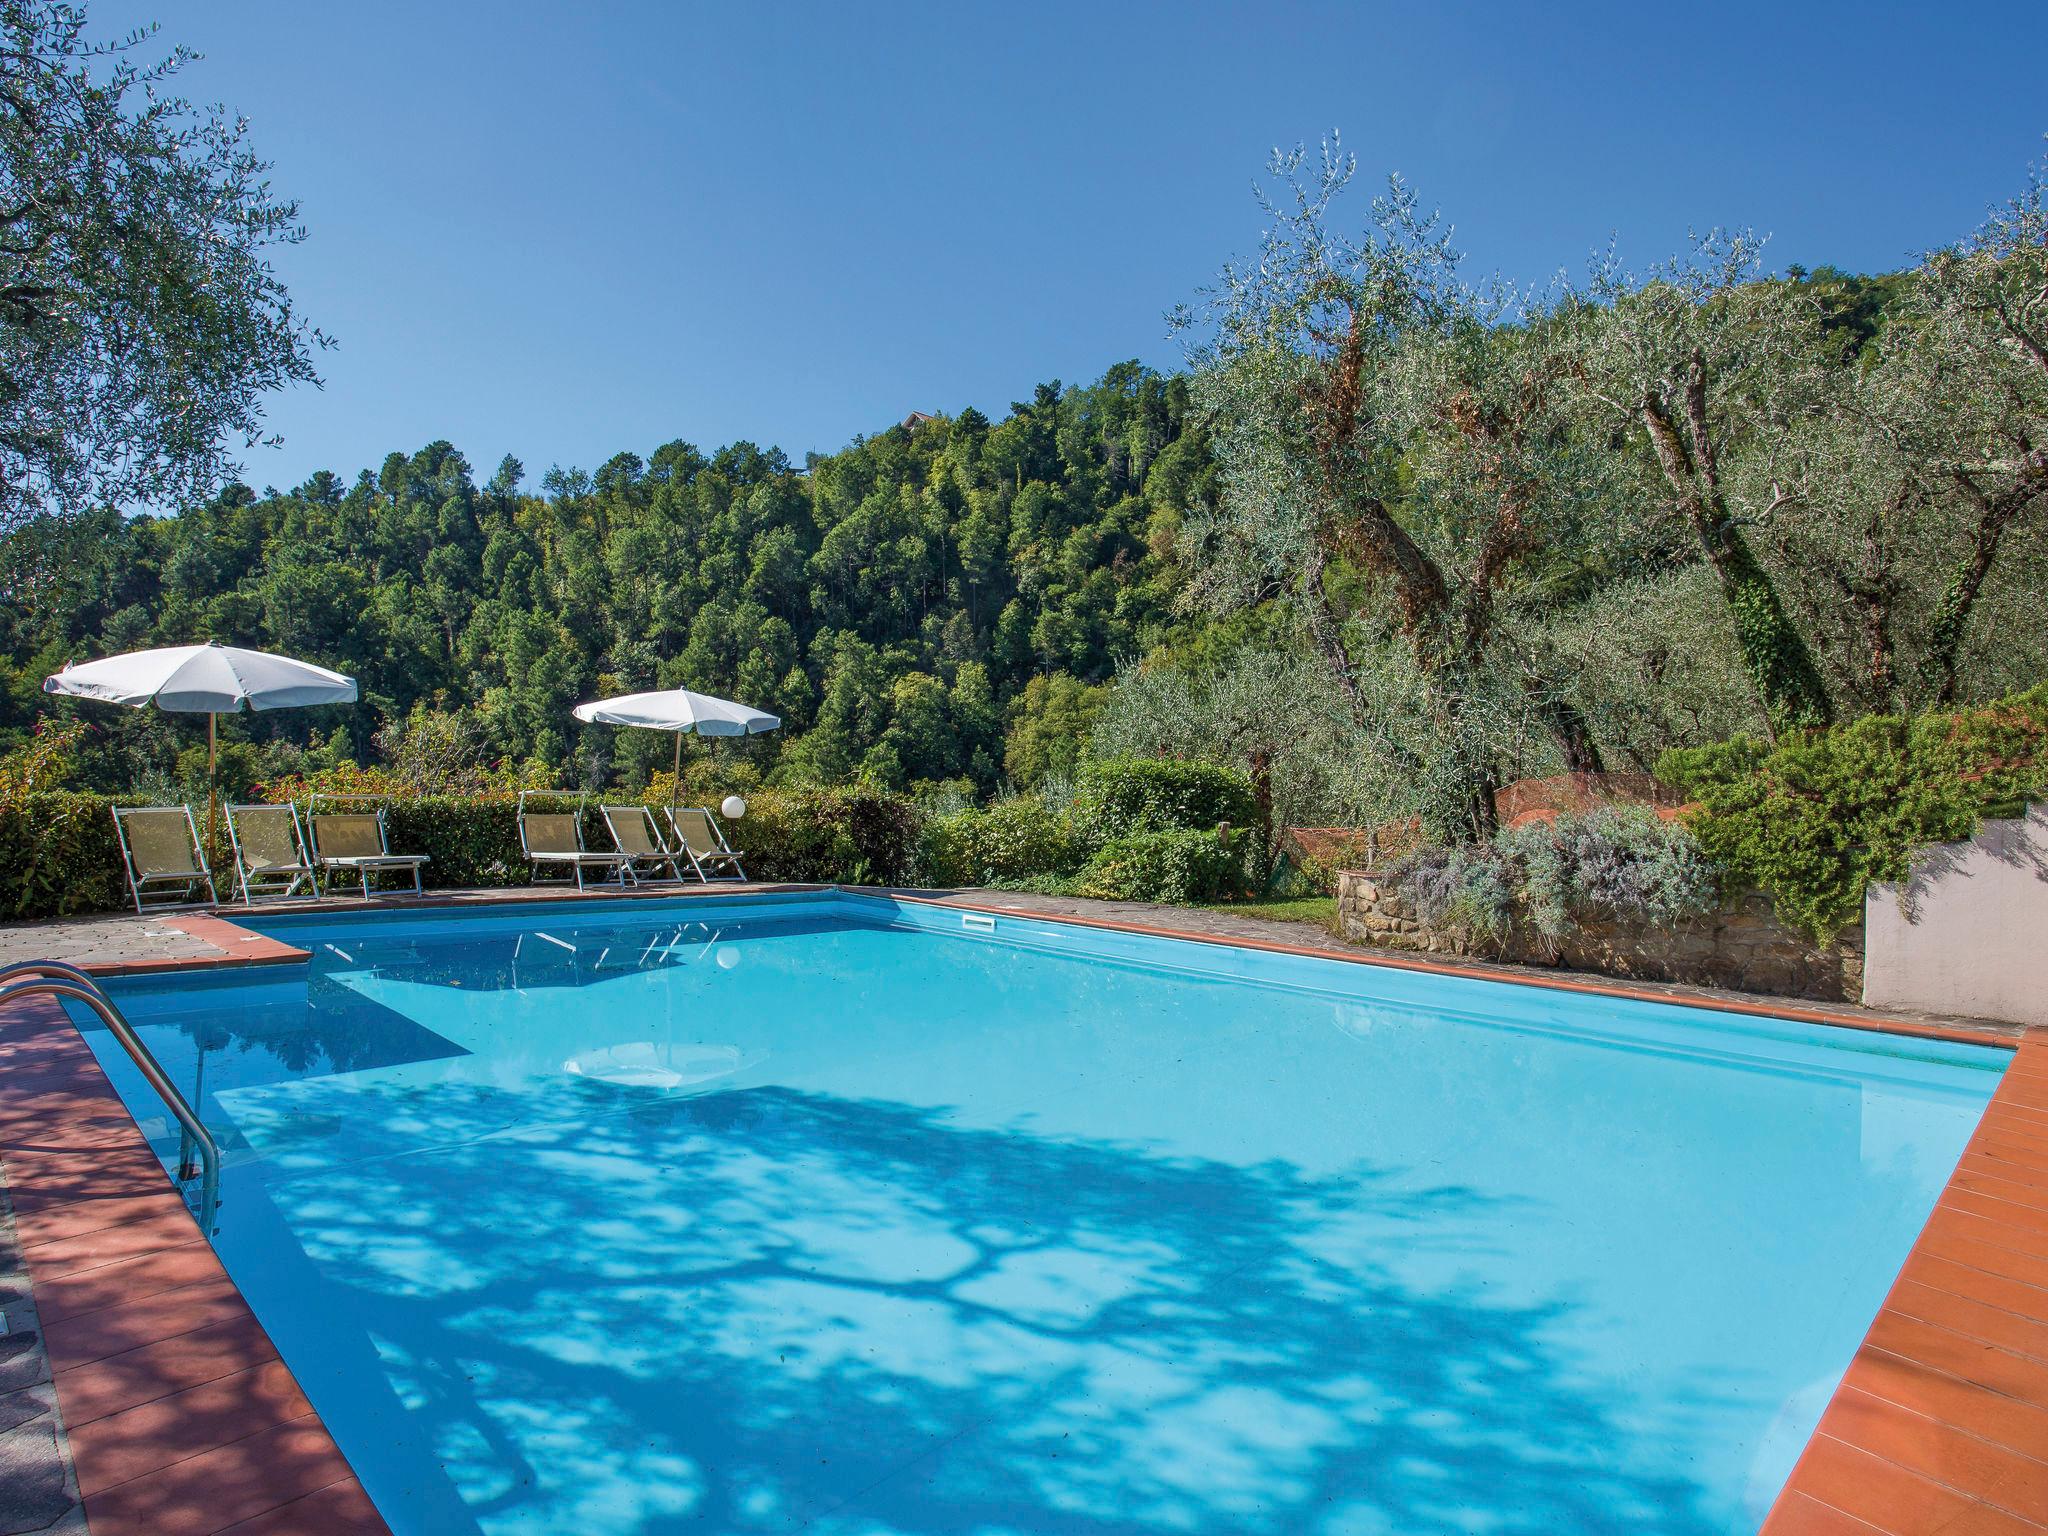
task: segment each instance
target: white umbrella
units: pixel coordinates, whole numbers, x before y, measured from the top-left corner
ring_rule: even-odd
[[[209,778],[208,837],[213,836],[217,715],[245,708],[260,710],[357,701],[358,687],[353,679],[323,667],[279,655],[214,644],[159,648],[127,653],[66,668],[44,679],[45,692],[140,707],[153,703],[167,711],[205,713],[208,717]]]
[[[738,703],[684,689],[675,689],[631,694],[576,705],[573,712],[576,718],[588,722],[670,731],[676,734],[673,780],[679,781],[682,734],[691,733],[712,737],[736,737],[776,730],[780,718]]]

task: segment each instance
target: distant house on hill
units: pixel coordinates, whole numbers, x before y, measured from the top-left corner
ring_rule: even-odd
[[[939,419],[935,414],[921,411],[913,411],[903,419],[901,426],[907,432],[914,433],[923,426]]]

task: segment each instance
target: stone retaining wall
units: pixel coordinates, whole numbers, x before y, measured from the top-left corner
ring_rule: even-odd
[[[1346,871],[1338,876],[1339,920],[1347,937],[1379,947],[1421,953],[1463,955],[1515,963],[1590,971],[1617,977],[1707,986],[1827,1001],[1861,1001],[1863,985],[1863,933],[1860,927],[1845,933],[1833,946],[1819,950],[1777,919],[1763,893],[1751,891],[1731,899],[1717,912],[1667,928],[1644,928],[1615,923],[1590,923],[1557,943],[1518,927],[1499,941],[1472,941],[1463,935],[1427,928],[1393,886],[1370,871]]]

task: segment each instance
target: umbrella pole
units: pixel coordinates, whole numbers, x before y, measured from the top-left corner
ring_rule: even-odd
[[[672,771],[671,799],[672,810],[679,802],[680,759],[683,733],[678,730],[675,734],[674,757]]]
[[[216,817],[217,715],[209,711],[208,716],[208,799],[206,829],[206,841],[209,847],[214,841]]]

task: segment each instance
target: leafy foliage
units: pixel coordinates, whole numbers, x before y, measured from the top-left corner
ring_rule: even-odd
[[[1045,385],[998,424],[969,411],[890,430],[800,467],[744,442],[707,455],[686,442],[614,457],[593,475],[551,471],[535,496],[512,460],[480,486],[463,456],[443,441],[347,480],[323,472],[292,491],[259,496],[239,485],[175,518],[39,522],[0,542],[0,743],[55,707],[36,691],[42,675],[72,656],[207,637],[315,658],[359,678],[363,704],[226,720],[227,740],[251,740],[278,761],[255,764],[257,779],[293,771],[290,754],[341,756],[363,764],[421,731],[458,739],[466,766],[531,782],[640,786],[671,763],[668,736],[575,723],[568,711],[580,698],[680,684],[744,700],[782,716],[783,730],[720,749],[717,761],[783,783],[888,788],[965,777],[984,795],[1000,785],[1013,726],[1019,780],[1070,773],[1117,658],[1151,649],[1172,621],[1172,527],[1209,493],[1204,440],[1193,427],[1186,383],[1126,363],[1087,389]],[[123,788],[162,735],[193,727],[147,714],[103,720],[115,744],[87,775],[99,788]],[[33,603],[22,583],[28,569],[47,573]]]
[[[426,794],[390,800],[385,810],[392,846],[400,852],[426,854],[431,860],[422,873],[426,883],[436,888],[503,887],[527,884],[531,871],[518,836],[518,803],[515,796],[472,797],[446,794]],[[598,816],[585,807],[583,834],[588,847],[602,848],[610,846]],[[579,807],[575,797],[558,801],[529,801],[529,809],[537,811],[573,811]]]
[[[1120,758],[1091,762],[1084,769],[1077,786],[1076,817],[1084,836],[1100,841],[1142,833],[1187,830],[1214,831],[1219,825],[1260,830],[1251,782],[1239,771],[1208,763],[1142,758]]]
[[[924,879],[940,886],[1010,885],[1045,877],[1071,874],[1087,856],[1069,821],[1038,796],[1020,796],[980,809],[966,808],[932,818],[925,833]]]
[[[1268,220],[1256,260],[1226,264],[1199,313],[1183,312],[1201,397],[1213,414],[1222,498],[1217,513],[1193,524],[1195,598],[1214,612],[1279,597],[1299,609],[1303,634],[1321,657],[1371,750],[1413,785],[1426,825],[1469,838],[1490,829],[1501,719],[1529,713],[1577,750],[1586,734],[1541,668],[1524,665],[1504,643],[1523,599],[1593,563],[1585,524],[1609,457],[1571,430],[1569,379],[1578,363],[1561,310],[1544,294],[1463,281],[1447,224],[1396,176],[1368,206],[1362,232],[1350,233],[1338,211],[1357,166],[1333,138],[1313,164],[1303,150],[1275,154],[1260,201]],[[1398,670],[1404,707],[1377,708],[1367,670]]]
[[[1062,671],[1031,677],[1010,706],[1010,727],[1006,739],[1004,765],[1010,782],[1020,788],[1033,788],[1049,780],[1072,780],[1112,691],[1104,685],[1085,683]]]
[[[231,445],[263,439],[262,395],[290,382],[316,382],[310,354],[326,341],[300,321],[265,252],[303,239],[295,203],[274,196],[265,163],[248,150],[243,122],[219,109],[200,111],[174,93],[171,82],[198,56],[180,47],[155,64],[136,63],[150,31],[107,44],[87,38],[83,9],[53,0],[6,0],[0,7],[0,439],[0,527],[40,512],[68,513],[87,506],[175,507],[211,493],[232,470]]]
[[[916,807],[905,797],[884,792],[852,790],[767,790],[752,797],[745,821],[728,829],[729,838],[740,851],[749,874],[753,879],[874,885],[907,885],[915,882],[920,827]]]
[[[1072,804],[1058,809],[1041,796],[1014,797],[983,809],[965,808],[934,816],[925,833],[924,878],[941,885],[986,884],[1072,890],[1082,895],[1130,890],[1129,900],[1213,899],[1242,893],[1248,882],[1247,860],[1260,857],[1264,833],[1248,779],[1233,770],[1209,764],[1133,758],[1100,760],[1084,765]],[[1214,892],[1210,895],[1174,896],[1171,891]],[[1219,841],[1220,827],[1231,831]]]
[[[1587,920],[1660,927],[1711,911],[1720,895],[1716,871],[1699,842],[1684,828],[1637,807],[1605,806],[1507,829],[1486,843],[1426,846],[1398,861],[1388,874],[1426,924],[1497,938],[1517,922],[1553,941]]]
[[[1867,884],[1905,880],[1916,855],[1931,845],[1973,837],[1983,818],[2017,815],[2029,797],[2048,787],[2048,683],[1989,706],[1909,717],[1874,715],[1822,732],[1793,734],[1774,748],[1750,739],[1668,753],[1658,774],[1700,802],[1689,823],[1705,852],[1735,880],[1765,889],[1785,919],[1819,941],[1860,920]]]
[[[1074,893],[1085,897],[1184,904],[1219,901],[1248,892],[1247,855],[1253,840],[1240,831],[1221,836],[1217,831],[1138,831],[1112,838],[1096,851],[1073,882]]]
[[[76,753],[86,732],[81,721],[40,721],[31,738],[0,757],[0,800],[15,800],[32,793],[60,787],[75,769]]]
[[[109,797],[58,790],[20,793],[0,793],[0,915],[12,919],[61,916],[116,908],[122,904],[126,890]]]

